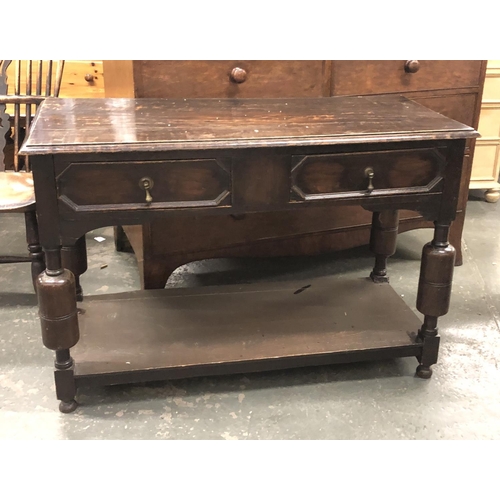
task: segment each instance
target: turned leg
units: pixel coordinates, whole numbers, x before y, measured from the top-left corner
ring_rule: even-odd
[[[69,349],[79,341],[79,330],[76,300],[76,286],[74,277],[71,271],[62,268],[60,250],[59,249],[45,249],[47,269],[37,279],[38,302],[43,344],[48,348],[56,352],[55,369],[55,380],[57,397],[60,401],[60,412],[67,413],[73,411],[77,405],[75,400],[76,388],[74,377],[74,363],[70,355]]]
[[[418,333],[418,341],[423,343],[422,355],[418,358],[419,365],[415,374],[421,378],[430,378],[432,374],[431,365],[435,364],[438,358],[439,340],[437,324],[437,318],[446,314],[449,309],[453,273],[456,253],[454,247],[448,243],[449,224],[441,224],[435,223],[434,240],[423,247],[417,299],[417,309],[425,315],[423,324]]]
[[[370,275],[371,279],[376,283],[388,282],[389,280],[386,267],[387,263],[387,258],[393,255],[396,250],[396,244],[398,231],[399,215],[397,210],[388,210],[380,212],[373,213],[369,248],[371,252],[375,254],[375,265]]]
[[[31,259],[31,270],[33,285],[36,292],[36,282],[38,277],[45,269],[45,261],[43,252],[39,240],[37,217],[35,211],[25,212],[25,219],[26,233],[29,255]]]
[[[76,292],[77,301],[83,301],[83,291],[80,282],[80,276],[87,271],[87,256],[85,236],[80,237],[74,245],[63,246],[61,250],[62,264],[63,268],[70,270],[73,274],[75,278]]]

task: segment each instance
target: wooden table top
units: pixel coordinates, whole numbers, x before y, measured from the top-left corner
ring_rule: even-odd
[[[21,149],[20,154],[35,154],[150,151],[251,148],[358,143],[472,138],[479,135],[473,128],[448,118],[406,98],[398,95],[379,96],[259,99],[131,99],[127,98],[81,99],[47,98],[39,108],[29,135]]]

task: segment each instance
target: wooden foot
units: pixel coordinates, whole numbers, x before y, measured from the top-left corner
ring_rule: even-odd
[[[68,401],[60,401],[59,405],[59,409],[61,413],[65,413],[65,414],[74,412],[78,406],[78,404],[75,399]]]
[[[497,203],[500,198],[500,189],[498,188],[494,188],[487,190],[485,193],[485,200],[490,203]]]
[[[432,368],[424,366],[425,365],[419,365],[416,370],[416,376],[423,379],[430,379],[433,373]]]

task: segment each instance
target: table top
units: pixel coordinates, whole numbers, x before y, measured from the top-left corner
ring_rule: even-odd
[[[20,154],[35,154],[187,150],[329,145],[348,143],[391,142],[418,140],[461,139],[479,136],[474,129],[442,115],[399,95],[345,97],[257,99],[133,99],[127,98],[81,99],[47,98],[39,108],[28,137],[21,149]]]

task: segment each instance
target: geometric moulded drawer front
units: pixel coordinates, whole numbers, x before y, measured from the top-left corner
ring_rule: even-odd
[[[292,200],[317,200],[352,197],[368,195],[372,196],[403,193],[412,193],[439,192],[446,159],[437,148],[394,151],[383,151],[376,153],[362,153],[292,156],[291,195]]]
[[[71,163],[58,177],[58,192],[60,200],[75,210],[118,210],[153,207],[157,208],[206,207],[230,204],[231,169],[229,161],[220,158],[214,159],[176,160],[166,161]],[[148,191],[150,197],[147,201]]]

